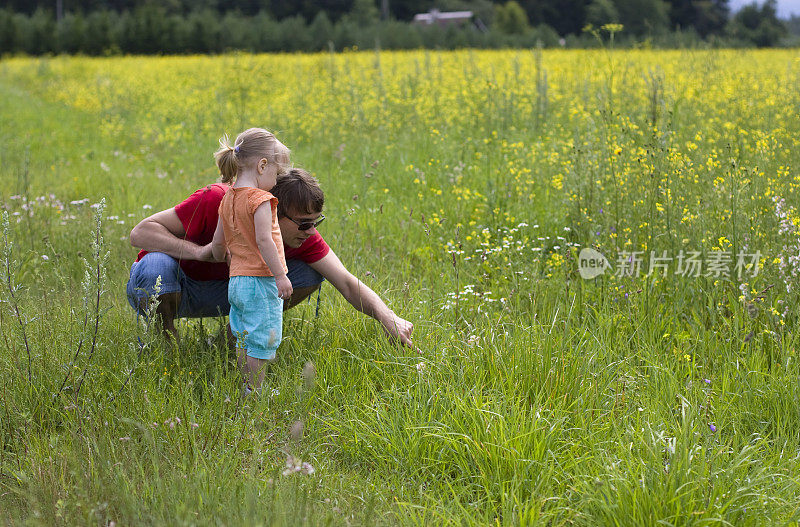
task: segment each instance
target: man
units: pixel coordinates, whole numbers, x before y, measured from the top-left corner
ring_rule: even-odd
[[[132,267],[127,289],[128,298],[133,308],[143,312],[151,294],[159,293],[157,312],[161,317],[164,330],[178,339],[174,318],[227,315],[230,308],[227,298],[228,269],[226,264],[213,262],[210,245],[217,224],[219,204],[227,189],[222,183],[215,183],[197,191],[175,207],[153,214],[134,227],[130,235],[131,244],[142,249]],[[278,216],[293,294],[284,304],[284,309],[292,308],[319,288],[323,280],[329,281],[355,309],[376,319],[390,338],[412,348],[413,324],[397,316],[378,295],[347,270],[316,229],[323,220],[324,195],[316,179],[302,169],[292,169],[279,177],[271,192],[279,199]],[[160,276],[160,285],[157,292],[155,286]]]

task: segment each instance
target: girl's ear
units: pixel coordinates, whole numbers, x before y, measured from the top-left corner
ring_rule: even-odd
[[[258,163],[257,168],[260,175],[266,168],[269,164],[269,161],[265,158],[261,158]]]

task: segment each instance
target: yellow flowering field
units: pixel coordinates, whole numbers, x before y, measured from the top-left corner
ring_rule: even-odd
[[[6,214],[3,301],[0,305],[0,362],[6,415],[0,429],[0,505],[10,522],[109,521],[128,523],[446,524],[509,525],[775,524],[796,521],[800,512],[797,320],[800,275],[800,54],[797,50],[613,50],[426,51],[350,51],[338,54],[80,58],[4,58],[0,63],[1,205]],[[134,318],[123,293],[134,252],[126,236],[141,218],[171,206],[218,177],[212,158],[219,137],[254,126],[271,129],[292,151],[293,162],[317,175],[326,194],[324,235],[344,264],[414,325],[417,351],[392,346],[372,321],[357,314],[328,286],[320,302],[290,310],[270,394],[244,413],[235,400],[236,370],[224,347],[224,327],[217,321],[184,321],[185,342],[175,351]],[[61,400],[63,369],[73,364],[87,381],[80,396]],[[287,454],[313,462],[313,474],[284,475]],[[300,389],[300,368],[310,360],[318,373],[315,387]],[[301,441],[289,439],[289,426],[300,419],[306,427]],[[99,327],[89,353],[91,323]]]

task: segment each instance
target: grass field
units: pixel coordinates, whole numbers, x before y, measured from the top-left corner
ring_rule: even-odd
[[[800,391],[797,324],[800,281],[800,56],[797,51],[603,51],[348,52],[343,54],[140,58],[4,58],[0,63],[0,203],[5,212],[0,279],[0,523],[15,525],[781,525],[800,521]],[[265,126],[292,149],[294,163],[316,173],[326,193],[324,236],[348,268],[379,293],[400,316],[414,322],[417,352],[391,345],[375,321],[356,313],[328,284],[317,297],[286,314],[284,340],[262,398],[241,399],[235,361],[224,345],[224,320],[183,320],[179,350],[134,316],[123,291],[135,253],[126,236],[137,222],[218,178],[212,157],[220,135]],[[586,280],[585,247],[606,258],[612,269]]]

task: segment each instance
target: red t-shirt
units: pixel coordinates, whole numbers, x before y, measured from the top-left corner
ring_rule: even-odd
[[[183,226],[186,233],[185,239],[200,245],[206,245],[212,241],[218,220],[218,212],[221,201],[229,187],[221,183],[215,183],[199,189],[181,203],[175,206],[175,211]],[[198,281],[225,280],[229,278],[229,269],[226,263],[216,263],[191,260],[180,260],[179,264],[186,275]],[[328,254],[330,248],[318,232],[306,240],[299,248],[291,248],[284,245],[285,260],[296,259],[309,264],[318,261]],[[138,254],[137,262],[148,252],[143,250]]]
[[[219,205],[229,186],[219,183],[215,183],[199,189],[182,202],[175,206],[175,211],[186,232],[185,239],[202,246],[211,242],[217,226]],[[184,273],[191,278],[198,281],[227,280],[229,276],[228,264],[222,263],[204,262],[186,259],[180,259],[179,264]],[[137,258],[138,262],[148,251],[141,250]]]

